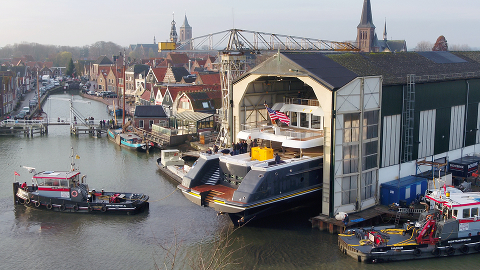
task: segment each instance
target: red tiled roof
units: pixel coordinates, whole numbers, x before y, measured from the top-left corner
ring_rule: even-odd
[[[167,71],[167,69],[166,67],[163,67],[159,68],[153,68],[152,70],[158,82],[162,82],[164,79],[165,75]]]
[[[216,74],[199,74],[197,77],[197,81],[198,83],[200,79],[202,83],[206,85],[219,85],[221,81],[220,80],[220,74],[218,73],[214,73]]]
[[[169,53],[167,57],[167,59],[169,59],[171,60],[173,65],[179,65],[188,64],[189,58],[187,54],[181,53]]]
[[[44,62],[43,65],[49,68],[52,68],[53,66],[53,62]]]
[[[205,65],[206,61],[206,59],[204,60],[196,60],[196,62],[198,65],[199,66],[203,67]]]
[[[151,91],[147,90],[141,95],[141,99],[146,100],[150,100]]]

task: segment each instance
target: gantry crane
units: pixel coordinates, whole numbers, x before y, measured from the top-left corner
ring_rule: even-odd
[[[246,54],[259,54],[266,51],[360,51],[355,45],[349,42],[340,42],[301,37],[261,32],[237,29],[231,29],[211,34],[205,35],[182,41],[175,48],[180,50],[188,46],[192,51],[205,50],[218,50],[220,55],[220,67],[222,99],[222,106],[219,117],[221,124],[221,128],[216,142],[225,145],[232,144],[230,131],[233,121],[231,104],[233,103],[232,98],[232,92],[233,82],[244,74],[247,70],[247,59]]]

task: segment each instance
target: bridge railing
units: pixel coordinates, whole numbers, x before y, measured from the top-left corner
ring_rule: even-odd
[[[7,120],[3,120],[0,124],[0,126],[27,126],[38,125],[42,125],[45,123],[44,120],[35,120],[13,119],[5,119]]]

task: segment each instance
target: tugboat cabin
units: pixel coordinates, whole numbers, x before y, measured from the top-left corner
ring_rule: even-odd
[[[437,190],[425,197],[430,200],[430,206],[441,212],[442,216],[441,219],[445,221],[449,220],[454,221],[459,227],[454,228],[454,232],[458,232],[458,237],[466,237],[474,235],[480,235],[480,220],[479,216],[480,200],[480,194],[476,193],[463,193],[454,188],[447,188],[443,190]]]
[[[77,186],[79,182],[80,178],[80,172],[76,171],[44,171],[39,173],[38,173],[33,176],[33,182],[37,187],[38,195],[48,197],[53,197],[70,198],[70,189]]]

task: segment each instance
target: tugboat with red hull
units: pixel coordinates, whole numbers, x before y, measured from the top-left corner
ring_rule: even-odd
[[[452,256],[469,254],[480,253],[480,219],[478,213],[480,206],[480,192],[472,192],[464,193],[457,189],[450,187],[428,192],[425,198],[428,206],[416,222],[406,222],[402,228],[397,229],[393,226],[349,230],[344,234],[339,235],[338,243],[341,250],[361,262],[373,263]]]
[[[74,169],[73,154],[72,155],[72,169],[69,171],[44,171],[36,173],[34,168],[26,167],[31,172],[35,173],[32,178],[33,183],[29,185],[25,182],[21,184],[15,181],[13,187],[14,202],[17,204],[24,204],[25,206],[63,212],[88,213],[110,213],[135,214],[143,211],[148,208],[148,202],[149,196],[142,194],[118,192],[109,192],[90,190],[85,182],[85,176],[80,177],[80,172]]]

